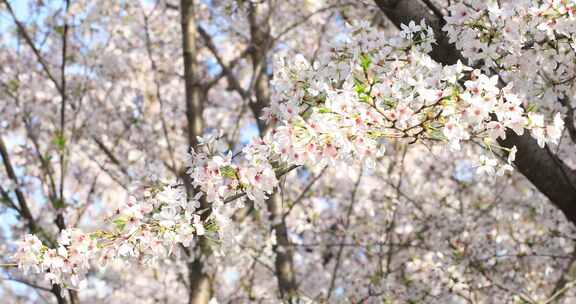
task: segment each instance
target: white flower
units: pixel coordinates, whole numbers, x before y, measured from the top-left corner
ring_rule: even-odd
[[[395,228],[395,232],[398,234],[404,235],[409,234],[414,230],[414,227],[410,224],[403,224],[405,225],[401,225]]]
[[[401,104],[396,107],[396,117],[398,118],[398,122],[402,123],[407,121],[411,118],[414,113],[414,111],[408,106],[404,104]]]
[[[557,144],[560,139],[561,135],[562,137],[562,132],[564,128],[564,121],[562,118],[560,113],[556,113],[553,120],[553,124],[546,127],[546,133],[549,141],[555,144]]]
[[[180,188],[175,188],[168,186],[163,188],[163,190],[159,193],[158,193],[156,197],[158,201],[172,205],[176,204],[186,197],[184,191]]]
[[[132,244],[130,242],[126,241],[127,242],[123,242],[117,249],[117,253],[118,255],[123,257],[128,256],[135,256],[134,248]]]
[[[36,272],[40,271],[40,266],[39,268],[40,260],[41,250],[43,246],[41,242],[35,235],[27,234],[21,241],[17,242],[18,248],[13,258],[17,261],[19,268],[26,272],[31,271]]]
[[[469,139],[469,133],[465,129],[464,125],[456,118],[451,117],[445,125],[444,124],[443,133],[449,141],[450,147],[453,150],[460,150],[460,141]]]
[[[506,134],[504,126],[499,122],[493,121],[492,121],[487,124],[487,130],[490,137],[491,138],[495,140],[499,138],[505,139],[506,138]]]
[[[58,243],[61,245],[70,245],[71,239],[70,233],[71,231],[67,229],[66,229],[61,232],[59,237],[58,239]]]
[[[213,297],[215,298],[211,298],[208,304],[217,304],[219,303],[217,299],[218,298]]]
[[[503,165],[499,166],[497,172],[496,170],[496,175],[499,176],[503,176],[506,172],[510,172],[513,171],[513,167],[511,165],[507,164],[501,164]]]
[[[495,167],[498,163],[496,159],[487,157],[485,155],[481,155],[480,158],[480,167],[479,165],[476,171],[477,174],[482,174],[484,173],[488,175],[493,175],[496,171]]]
[[[511,164],[516,158],[517,149],[516,146],[513,146],[510,150],[508,154],[508,158],[507,159],[508,164]]]
[[[197,235],[203,235],[205,234],[205,230],[204,226],[200,223],[194,223],[193,225]]]
[[[420,25],[416,25],[416,24],[413,20],[411,21],[410,21],[408,25],[402,24],[400,25],[401,29],[400,36],[403,38],[410,39],[410,41],[413,37],[413,33],[415,33],[421,31],[422,27]]]
[[[176,225],[176,224],[180,219],[180,215],[176,207],[172,206],[163,206],[160,212],[154,215],[154,218],[158,220],[161,227],[170,228]]]
[[[64,266],[64,258],[58,254],[58,251],[54,249],[48,249],[44,254],[43,258],[43,262],[42,264],[45,269],[49,269],[54,272],[56,271],[60,271]]]
[[[546,143],[545,133],[543,128],[534,128],[536,129],[532,129],[531,132],[532,137],[536,139],[537,140],[537,144],[543,149]]]

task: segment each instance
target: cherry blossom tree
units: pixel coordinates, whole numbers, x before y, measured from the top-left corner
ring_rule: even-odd
[[[575,100],[576,92],[576,2],[570,0],[476,1],[381,0],[369,1],[324,0],[256,1],[150,0],[118,1],[2,1],[0,8],[0,139],[1,293],[8,302],[89,303],[155,302],[180,303],[576,303],[576,150]]]

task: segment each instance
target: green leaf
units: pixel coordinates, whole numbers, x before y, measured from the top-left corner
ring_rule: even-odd
[[[61,199],[55,199],[57,200],[53,201],[53,207],[56,209],[61,209],[65,207],[65,205],[64,201],[60,200]]]
[[[207,232],[218,232],[219,228],[216,222],[214,221],[209,221],[204,227]]]
[[[118,230],[123,230],[126,224],[126,219],[121,217],[117,218],[116,218],[113,222]]]
[[[359,96],[360,101],[364,102],[365,103],[371,103],[372,99],[369,95],[365,94],[363,94]]]
[[[54,138],[53,142],[55,146],[56,146],[59,151],[63,151],[65,149],[66,145],[66,139],[63,135],[59,134]]]
[[[359,95],[364,94],[364,93],[366,89],[363,83],[357,81],[354,88],[356,93]]]
[[[366,54],[361,54],[360,57],[360,64],[365,73],[368,69],[371,63],[371,58]]]
[[[443,132],[431,126],[430,125],[427,129],[427,132],[429,136],[433,139],[442,140],[447,140],[447,139]]]
[[[236,171],[233,167],[229,166],[224,166],[220,168],[220,170],[221,176],[234,179],[235,177],[236,179]]]
[[[18,91],[19,87],[20,84],[18,79],[12,79],[7,83],[8,91],[12,93],[16,93]]]
[[[384,98],[383,101],[385,105],[391,108],[395,108],[397,103],[393,100],[392,99]]]
[[[61,26],[56,26],[54,27],[54,31],[60,35],[64,35],[64,26],[63,26],[59,25]]]

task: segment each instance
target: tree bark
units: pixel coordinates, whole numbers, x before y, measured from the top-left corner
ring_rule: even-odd
[[[181,0],[181,19],[184,65],[186,104],[186,113],[188,124],[188,140],[191,147],[196,147],[198,143],[197,137],[203,134],[203,122],[202,118],[203,108],[203,104],[201,98],[201,84],[199,78],[197,58],[196,31],[196,23],[194,13],[194,0]]]
[[[270,213],[270,220],[276,239],[276,244],[272,247],[275,254],[275,273],[277,278],[280,294],[283,299],[289,300],[297,295],[297,288],[294,271],[293,260],[293,251],[288,236],[288,232],[286,223],[284,219],[284,210],[280,193],[276,190],[267,201],[267,206]]]
[[[519,136],[510,130],[506,131],[506,140],[499,140],[500,144],[506,147],[516,146],[519,152],[514,163],[518,170],[542,193],[558,208],[562,211],[569,221],[576,225],[576,171],[568,167],[564,162],[551,152],[548,147],[540,148],[534,139],[527,134]],[[446,33],[442,31],[444,20],[440,13],[422,1],[416,0],[375,0],[375,2],[388,18],[398,27],[403,23],[407,23],[411,20],[418,22],[423,19],[433,28],[438,43],[434,47],[430,55],[434,60],[446,64],[453,64],[462,59],[460,52],[453,45],[449,43]]]
[[[197,137],[202,135],[203,131],[203,99],[202,86],[199,78],[197,58],[196,31],[196,24],[193,0],[181,0],[181,16],[182,44],[184,63],[187,129],[188,140],[190,148],[196,148],[198,144]],[[195,256],[194,260],[188,264],[189,292],[189,304],[207,304],[212,296],[211,281],[209,276],[205,272],[201,253],[203,240],[199,239],[196,250],[201,254]],[[182,176],[189,195],[194,192],[191,186],[191,182],[184,169]],[[203,200],[202,208],[206,208],[206,202]]]

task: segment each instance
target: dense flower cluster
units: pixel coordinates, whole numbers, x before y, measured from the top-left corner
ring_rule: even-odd
[[[543,115],[535,112],[531,109],[525,110],[523,99],[514,92],[512,82],[501,89],[498,75],[489,76],[482,72],[465,66],[460,62],[451,66],[444,66],[432,60],[424,51],[430,50],[434,40],[430,35],[431,30],[423,24],[416,26],[412,21],[409,26],[404,27],[398,38],[384,39],[366,24],[361,24],[353,30],[357,41],[336,48],[313,67],[300,58],[291,66],[286,66],[282,63],[277,67],[276,102],[268,113],[268,118],[285,122],[284,126],[277,128],[273,142],[278,146],[277,150],[284,161],[302,163],[315,163],[321,160],[355,157],[372,159],[382,154],[384,140],[392,138],[404,138],[411,142],[431,140],[446,142],[451,149],[458,150],[462,141],[478,139],[491,151],[496,148],[509,154],[508,163],[498,169],[509,169],[515,155],[512,150],[498,146],[497,139],[506,139],[506,130],[510,129],[520,136],[528,129],[541,146],[547,143],[558,143],[564,124],[559,113],[547,124]]]
[[[132,195],[107,221],[112,222],[115,229],[111,231],[102,230],[88,233],[72,228],[61,231],[58,239],[56,248],[50,248],[41,242],[39,238],[34,235],[27,235],[18,243],[19,247],[14,257],[18,262],[19,267],[26,272],[45,272],[48,279],[53,283],[78,286],[91,265],[97,265],[103,268],[114,259],[136,257],[146,264],[151,263],[170,254],[178,243],[188,247],[195,235],[202,235],[206,232],[196,209],[199,205],[198,196],[192,201],[187,201],[185,193],[182,189],[169,186],[160,186],[141,191],[144,195],[138,199]]]
[[[216,149],[217,143],[217,138],[210,136],[203,139],[199,151],[191,151],[188,174],[192,177],[193,185],[200,188],[206,195],[206,200],[214,205],[215,210],[223,206],[226,199],[239,194],[246,194],[247,198],[257,203],[262,203],[272,191],[277,184],[276,175],[269,159],[271,155],[270,150],[271,144],[265,140],[258,139],[246,146],[241,153],[243,159],[238,162],[233,162],[231,153],[223,154]]]
[[[479,64],[484,72],[499,74],[504,82],[514,84],[514,91],[527,104],[537,104],[545,108],[558,111],[561,107],[558,98],[567,106],[570,99],[576,93],[576,64],[574,60],[576,53],[575,37],[576,25],[574,18],[576,3],[572,1],[553,0],[555,1],[513,1],[505,2],[500,5],[495,1],[468,1],[455,4],[449,8],[450,17],[446,17],[447,23],[444,28],[453,43],[457,46],[472,65]],[[540,140],[545,134],[537,134],[536,137]],[[539,124],[539,117],[533,124]]]

